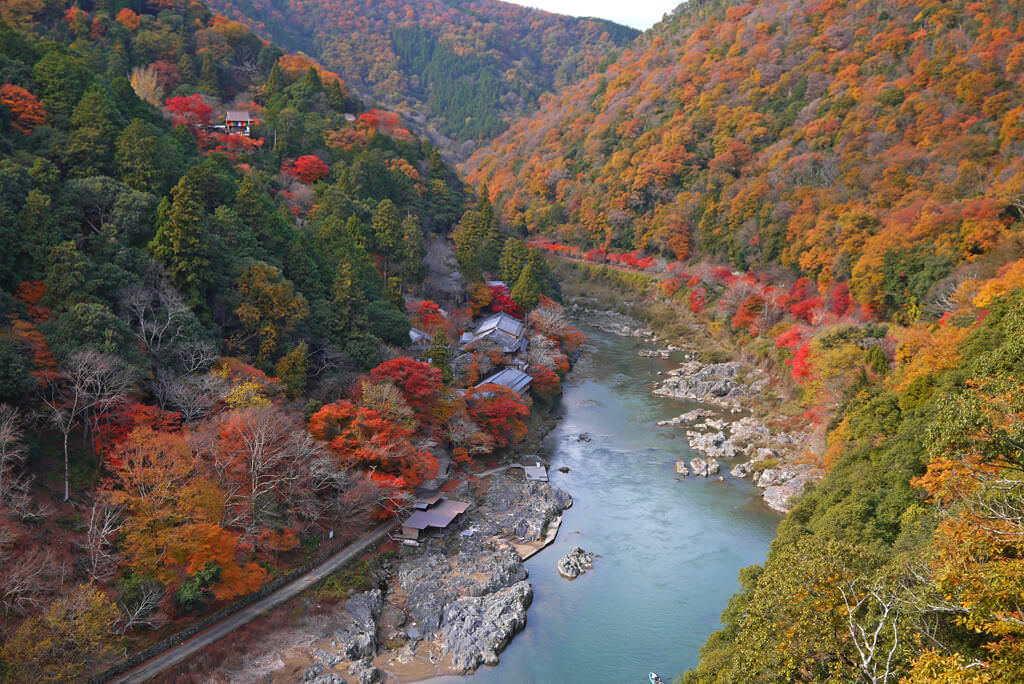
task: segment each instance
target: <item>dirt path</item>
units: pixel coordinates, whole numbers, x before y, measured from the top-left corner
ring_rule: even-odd
[[[238,611],[179,645],[153,658],[112,681],[116,684],[131,684],[144,682],[215,642],[268,611],[289,600],[336,571],[369,547],[385,538],[388,533],[397,526],[397,521],[389,521],[379,526],[365,536],[341,550],[307,573],[264,598]]]

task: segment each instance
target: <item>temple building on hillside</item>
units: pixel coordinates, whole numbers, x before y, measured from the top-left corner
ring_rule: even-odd
[[[253,120],[249,112],[244,110],[228,110],[225,119],[225,130],[229,134],[251,136],[251,127]]]

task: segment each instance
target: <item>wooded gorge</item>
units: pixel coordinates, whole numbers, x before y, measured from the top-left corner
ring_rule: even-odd
[[[460,280],[445,286],[430,282],[429,258],[446,267],[446,235],[461,220],[469,198],[459,178],[431,144],[410,135],[394,112],[363,108],[341,77],[306,57],[288,53],[198,3],[27,3],[0,5],[0,314],[0,630],[0,679],[7,681],[84,681],[120,659],[267,585],[408,506],[413,487],[438,475],[440,458],[465,465],[514,445],[526,435],[532,398],[481,381],[506,358],[481,344],[452,369],[452,344],[494,298],[528,323],[528,336],[539,340],[527,366],[540,378],[538,401],[550,401],[580,339],[542,289],[549,285],[537,255],[520,244],[512,289],[480,283],[484,270],[496,273],[504,241],[486,199],[465,215],[491,238],[479,251],[473,303]],[[411,350],[413,323],[428,345]],[[485,390],[454,391],[481,383]]]
[[[644,35],[602,20],[569,18],[489,0],[325,3],[165,0],[6,0],[0,4],[0,629],[0,681],[79,681],[283,577],[410,506],[413,488],[446,472],[509,456],[553,404],[585,338],[568,322],[546,253],[651,304],[711,358],[725,350],[771,372],[769,404],[813,436],[799,461],[818,476],[782,523],[766,563],[741,571],[742,586],[684,682],[803,681],[1011,682],[1024,680],[1024,547],[1024,161],[1024,6],[1019,2],[821,0],[687,3]],[[475,332],[475,319],[497,312],[523,323],[511,350]],[[505,366],[529,375],[528,393],[487,382]],[[475,150],[458,170],[444,159]]]
[[[494,0],[455,1],[445,0],[346,0],[342,2],[265,2],[246,0],[216,0],[209,4],[217,11],[246,23],[294,50],[306,50],[331,68],[343,73],[365,99],[378,101],[419,121],[422,127],[456,141],[446,145],[452,156],[463,159],[472,142],[488,141],[506,128],[510,122],[535,110],[538,98],[587,76],[614,59],[615,52],[638,34],[635,30],[599,19],[567,17]]]

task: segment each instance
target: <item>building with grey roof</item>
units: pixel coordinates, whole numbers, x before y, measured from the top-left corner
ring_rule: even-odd
[[[523,322],[504,312],[500,312],[482,320],[471,334],[464,334],[460,340],[463,344],[463,348],[483,340],[488,340],[500,346],[505,353],[516,353],[525,349],[526,341],[525,333],[527,328]]]
[[[446,498],[437,498],[431,503],[427,503],[426,507],[413,513],[402,525],[402,536],[407,539],[418,539],[421,532],[431,527],[441,529],[445,529],[455,518],[466,510],[470,505],[469,503],[450,500]]]
[[[487,384],[497,384],[508,388],[514,391],[521,396],[525,396],[529,389],[530,384],[532,380],[531,376],[515,368],[506,368],[492,375],[476,386],[478,388]]]

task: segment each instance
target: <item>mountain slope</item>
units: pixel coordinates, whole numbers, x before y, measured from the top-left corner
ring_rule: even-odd
[[[468,181],[488,187],[510,225],[582,245],[642,249],[684,259],[692,254],[723,259],[740,268],[782,264],[817,279],[820,286],[846,280],[859,302],[878,311],[911,304],[890,301],[884,270],[906,260],[913,271],[931,270],[930,280],[916,289],[923,293],[956,264],[972,261],[1002,243],[1021,214],[1024,138],[1024,52],[1021,4],[1010,2],[976,3],[915,0],[879,7],[870,3],[803,0],[789,3],[691,3],[646,34],[605,71],[546,100],[538,114],[520,122],[464,164]]]
[[[342,73],[360,95],[424,118],[428,128],[461,142],[492,138],[503,130],[511,120],[534,111],[537,97],[594,73],[605,59],[639,32],[604,20],[571,18],[494,0],[316,0],[302,3],[279,0],[213,0],[211,6],[289,48],[310,52],[331,68]]]

